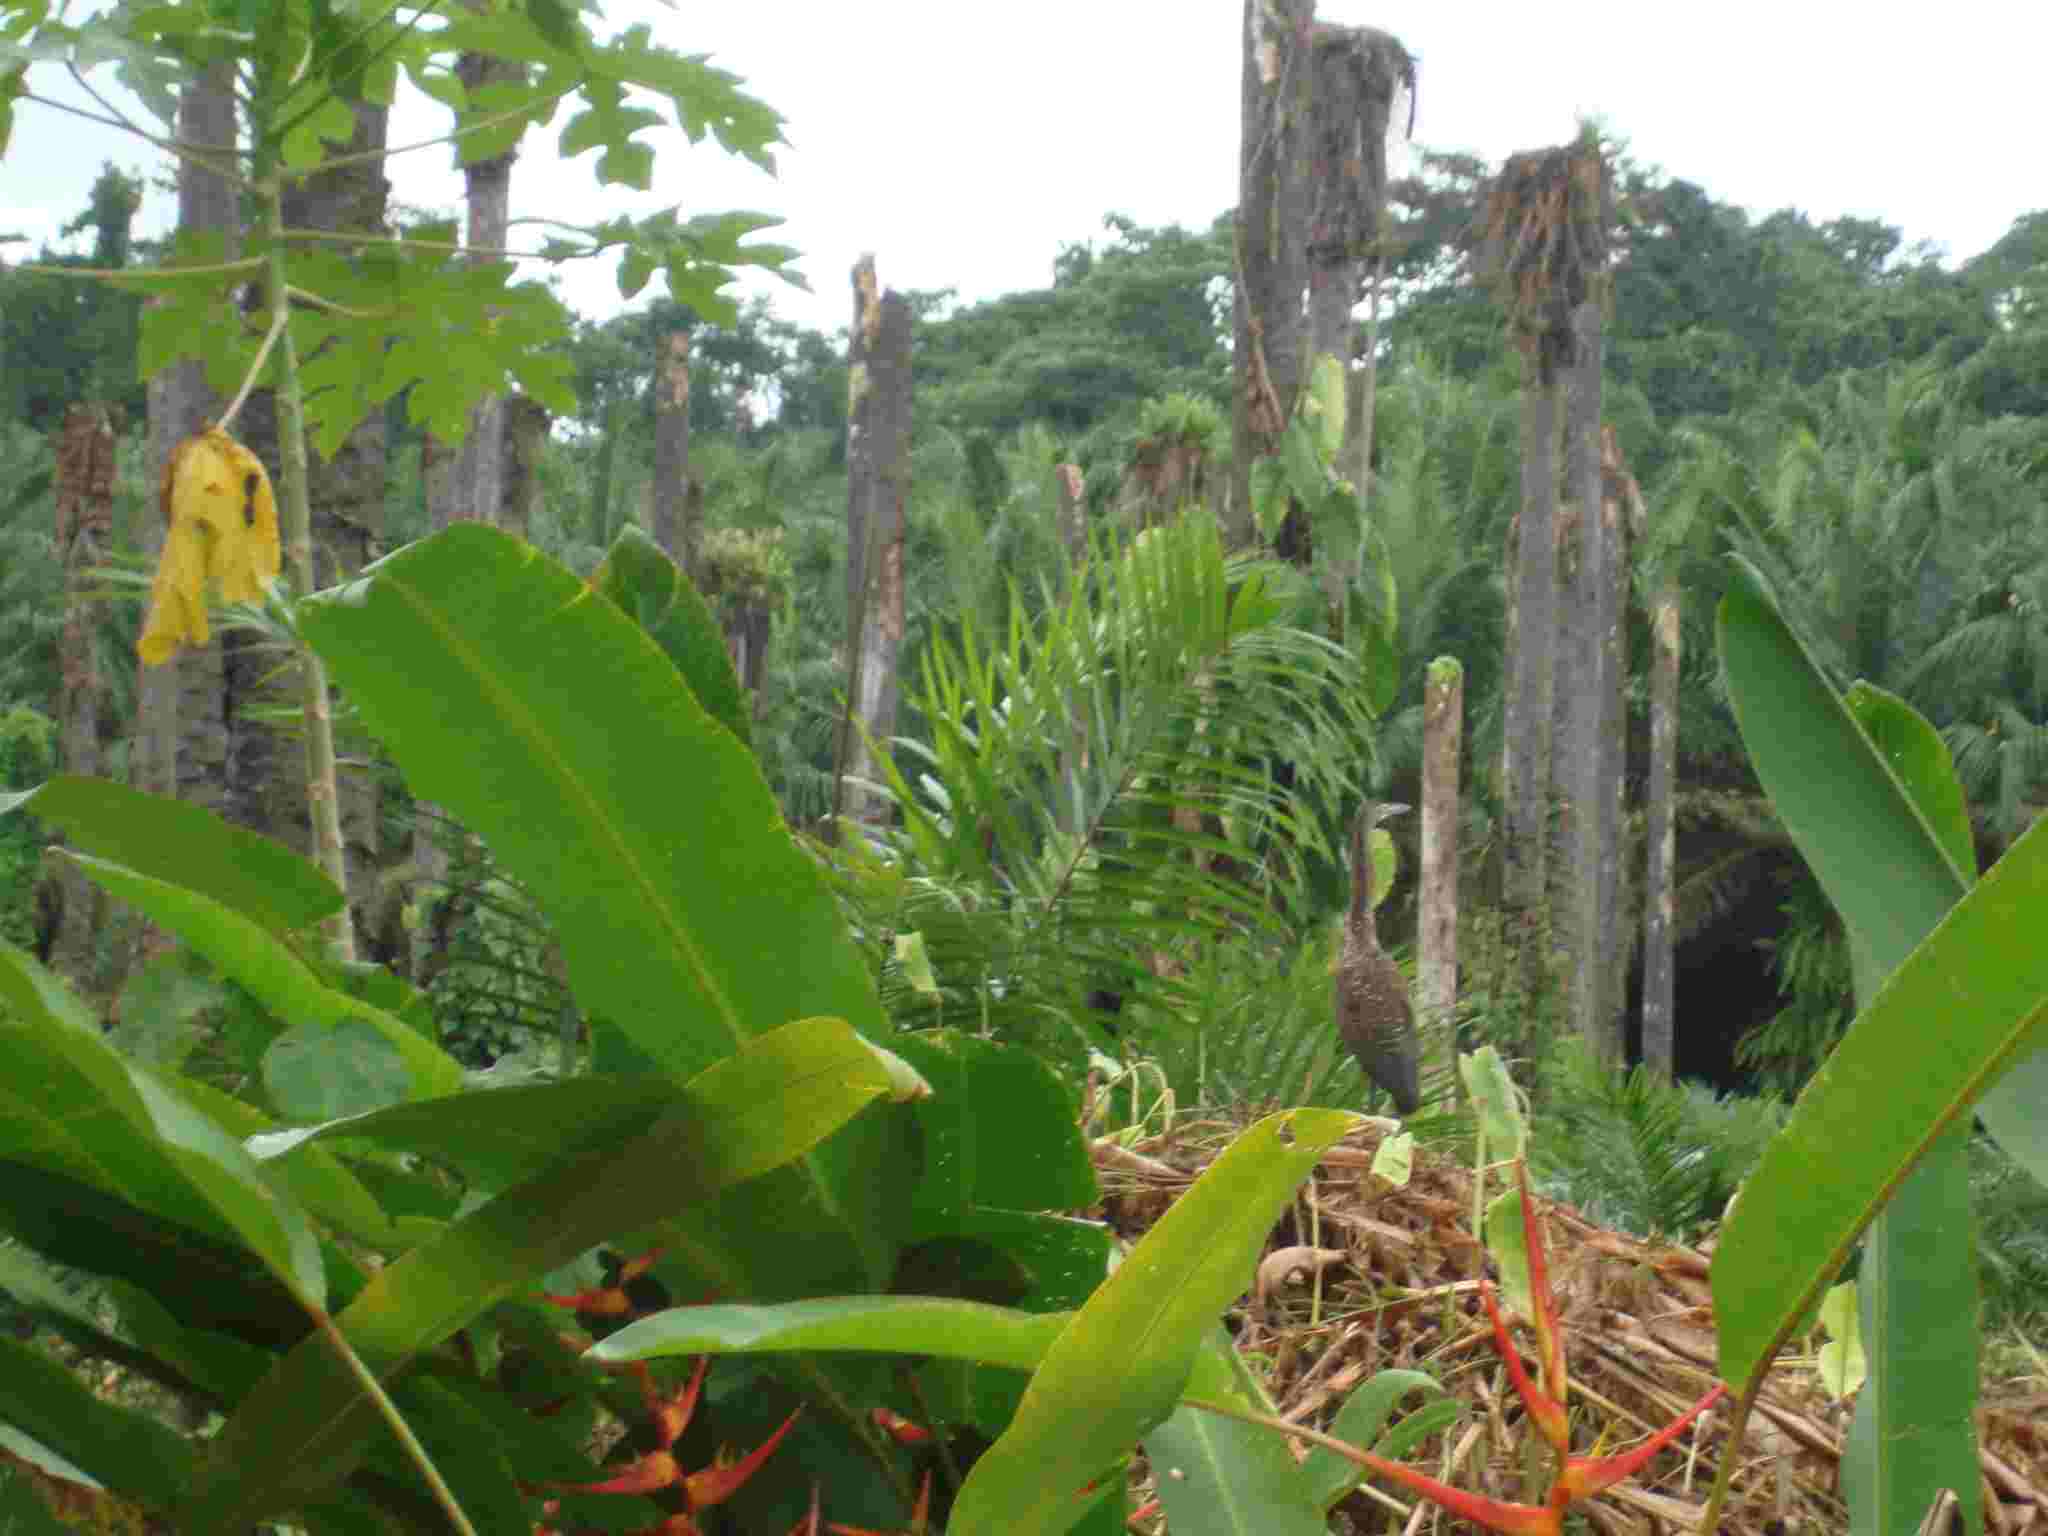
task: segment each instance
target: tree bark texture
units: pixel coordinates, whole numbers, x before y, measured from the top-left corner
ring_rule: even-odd
[[[1558,387],[1533,356],[1525,364],[1521,406],[1521,496],[1513,566],[1514,616],[1511,645],[1505,660],[1505,782],[1503,788],[1503,904],[1531,994],[1541,992],[1548,967],[1549,938],[1544,917],[1551,766],[1551,722],[1557,630],[1557,495],[1555,447],[1559,409]]]
[[[1673,1071],[1675,1032],[1675,806],[1681,630],[1677,582],[1668,575],[1661,579],[1650,617],[1651,650],[1649,671],[1650,751],[1649,774],[1645,795],[1647,855],[1643,969],[1642,1034],[1643,1061],[1651,1070],[1669,1079]]]
[[[503,397],[489,396],[471,408],[463,442],[455,447],[429,437],[422,449],[430,522],[437,531],[461,520],[500,526],[505,517],[506,412]],[[414,823],[412,862],[420,890],[434,894],[428,919],[415,928],[411,956],[414,979],[423,985],[444,963],[458,913],[450,891],[450,843],[466,836],[436,805],[422,801]],[[479,265],[502,262],[507,235],[514,149],[464,165],[465,207],[465,259]],[[468,92],[522,76],[521,65],[477,53],[462,54],[456,72]],[[474,0],[463,0],[467,9],[482,9]]]
[[[464,520],[502,523],[507,405],[503,396],[492,394],[471,408],[467,433],[457,453],[452,489],[459,506],[454,515]],[[465,164],[466,260],[479,265],[503,262],[509,224],[512,171],[518,154],[515,148]],[[521,80],[525,71],[520,64],[478,53],[464,53],[458,60],[456,74],[471,95],[494,85]],[[489,9],[477,0],[463,0],[466,8],[478,11]]]
[[[1625,1061],[1627,1042],[1627,982],[1634,947],[1631,917],[1641,891],[1632,877],[1635,867],[1628,856],[1626,683],[1630,669],[1628,617],[1634,553],[1643,534],[1643,501],[1633,476],[1628,472],[1614,428],[1601,427],[1601,513],[1608,578],[1601,589],[1602,705],[1599,727],[1601,796],[1597,807],[1601,927],[1602,1012],[1596,1024],[1616,1063]]]
[[[227,811],[227,717],[222,637],[216,633],[204,647],[185,649],[173,663],[140,669],[135,777],[138,786],[155,793],[176,796],[220,813]],[[205,384],[203,364],[189,360],[172,364],[153,378],[148,389],[148,462],[154,475],[166,468],[178,443],[206,426],[222,405]],[[232,71],[218,64],[186,84],[179,99],[179,138],[231,157],[238,139]],[[220,234],[229,260],[238,255],[241,243],[237,192],[233,184],[190,161],[180,161],[177,174],[180,232]],[[153,565],[159,556],[166,523],[160,516],[142,517],[142,552]]]
[[[1449,1039],[1444,1032],[1453,1015],[1457,993],[1457,939],[1459,904],[1460,771],[1463,719],[1463,668],[1454,657],[1439,657],[1431,663],[1426,673],[1423,708],[1422,806],[1419,894],[1418,974],[1425,1042]]]
[[[869,741],[880,744],[894,733],[898,696],[898,663],[904,623],[903,563],[906,507],[910,484],[911,377],[911,313],[901,294],[881,291],[872,257],[864,257],[853,269],[854,321],[850,335],[848,538],[849,705],[839,758],[842,769],[837,797],[839,813],[876,823],[888,815],[887,801],[846,785],[847,776],[880,779]]]
[[[1313,0],[1245,0],[1241,98],[1240,192],[1236,226],[1237,276],[1234,293],[1232,514],[1224,526],[1232,544],[1249,544],[1255,532],[1250,491],[1250,465],[1273,451],[1294,407],[1303,380],[1305,332],[1302,299],[1307,279]],[[1283,532],[1283,555],[1306,557],[1305,528]]]
[[[699,581],[698,563],[701,528],[691,521],[690,428],[689,424],[691,336],[680,326],[661,338],[655,378],[655,427],[652,532],[656,543],[695,581]]]
[[[1355,452],[1347,431],[1345,464],[1338,466],[1364,498],[1370,457],[1371,405],[1353,409],[1360,396],[1373,390],[1375,357],[1368,351],[1364,374],[1353,368],[1359,352],[1353,316],[1366,264],[1377,259],[1383,234],[1387,177],[1386,141],[1394,102],[1405,84],[1413,94],[1414,61],[1396,39],[1374,28],[1316,25],[1313,35],[1312,167],[1308,268],[1310,356],[1333,356],[1345,370],[1347,429],[1353,424],[1366,441]],[[1344,615],[1344,593],[1354,575],[1330,563],[1324,569],[1324,597],[1333,615]]]
[[[65,614],[59,644],[62,689],[58,711],[60,761],[66,773],[93,777],[101,773],[101,739],[107,692],[94,645],[94,607],[92,596],[98,570],[112,550],[115,435],[106,406],[77,404],[68,409],[57,442],[55,485],[55,540],[65,579]],[[45,878],[54,882],[60,907],[48,957],[52,967],[90,995],[94,948],[103,905],[98,888],[68,861],[58,860],[46,867]]]
[[[513,394],[502,400],[505,430],[503,435],[501,472],[502,504],[501,527],[518,538],[530,540],[533,522],[542,509],[542,485],[538,470],[552,420],[551,412],[524,394]]]
[[[1569,1026],[1607,1061],[1619,1060],[1619,1041],[1607,1038],[1606,978],[1603,962],[1612,915],[1603,908],[1601,869],[1608,853],[1601,843],[1608,757],[1602,735],[1608,700],[1604,668],[1608,658],[1606,619],[1613,606],[1601,468],[1602,347],[1600,306],[1596,299],[1574,307],[1565,396],[1565,547],[1572,576],[1568,601],[1562,606],[1557,676],[1559,735],[1553,758],[1559,799],[1560,899],[1555,906],[1569,980]]]

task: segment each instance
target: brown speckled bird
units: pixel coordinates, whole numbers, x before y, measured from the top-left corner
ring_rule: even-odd
[[[1350,850],[1352,893],[1343,942],[1335,972],[1335,1013],[1340,1036],[1369,1077],[1390,1095],[1402,1115],[1412,1114],[1420,1105],[1418,1049],[1407,982],[1399,967],[1379,948],[1372,896],[1374,873],[1369,834],[1388,816],[1406,812],[1408,806],[1368,801],[1362,806],[1352,829]]]

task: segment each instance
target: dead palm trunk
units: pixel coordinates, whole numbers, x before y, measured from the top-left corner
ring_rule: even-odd
[[[875,823],[887,817],[887,801],[846,784],[848,776],[881,779],[873,754],[894,733],[898,691],[897,669],[904,624],[903,554],[910,472],[911,388],[911,321],[908,303],[899,293],[881,291],[872,256],[863,257],[853,270],[854,321],[851,333],[848,440],[848,700],[837,757],[835,814]]]
[[[695,581],[700,580],[698,546],[701,536],[701,500],[693,499],[689,465],[690,427],[689,417],[691,336],[679,325],[660,338],[655,384],[655,433],[651,531],[655,542]]]
[[[1635,552],[1645,531],[1641,493],[1622,456],[1618,437],[1610,425],[1601,429],[1602,522],[1609,577],[1601,590],[1602,710],[1599,724],[1600,778],[1598,817],[1601,1002],[1596,1031],[1611,1059],[1619,1063],[1627,1056],[1626,998],[1634,926],[1628,921],[1638,895],[1624,847],[1628,835],[1626,682],[1630,668],[1628,614]]]
[[[1642,1035],[1643,1062],[1653,1071],[1669,1079],[1674,1069],[1675,887],[1675,793],[1681,629],[1678,587],[1669,568],[1660,579],[1650,618],[1651,651],[1649,676],[1650,746],[1649,776],[1645,794],[1647,854],[1643,970]]]
[[[1240,193],[1236,225],[1237,267],[1234,301],[1233,471],[1230,513],[1224,528],[1232,544],[1247,544],[1255,537],[1249,477],[1253,461],[1273,453],[1299,395],[1305,365],[1302,296],[1306,288],[1313,0],[1245,0],[1241,88]],[[1306,530],[1291,513],[1279,539],[1283,558],[1306,556]]]
[[[59,704],[59,749],[65,773],[93,777],[101,772],[101,723],[107,691],[97,662],[91,589],[112,545],[115,438],[108,410],[104,405],[74,404],[66,412],[57,443],[55,484],[56,546],[65,578],[65,618],[59,642],[62,694]],[[90,993],[93,950],[103,904],[97,887],[68,859],[48,865],[45,877],[56,886],[58,916],[48,955],[52,967],[83,991]]]
[[[1512,641],[1506,660],[1503,906],[1512,941],[1520,946],[1524,982],[1538,1007],[1549,991],[1549,922],[1544,909],[1550,794],[1558,774],[1551,736],[1559,657],[1556,439],[1562,379],[1575,362],[1583,362],[1572,400],[1574,499],[1581,542],[1598,522],[1598,322],[1594,306],[1603,299],[1610,195],[1601,146],[1590,136],[1566,147],[1509,157],[1489,196],[1481,261],[1500,289],[1512,337],[1523,357],[1521,512],[1516,537]],[[1565,760],[1565,771],[1584,773],[1583,751],[1575,747]],[[1575,897],[1583,894],[1577,860],[1569,868]],[[1561,930],[1588,928],[1567,914]],[[1574,689],[1597,680],[1573,678]]]
[[[1463,717],[1463,669],[1455,657],[1439,657],[1431,663],[1426,673],[1423,709],[1422,812],[1419,888],[1418,981],[1426,1040],[1446,1039],[1456,1000],[1459,882],[1460,769]]]
[[[1601,318],[1598,300],[1576,304],[1572,314],[1572,353],[1566,387],[1565,492],[1570,508],[1572,587],[1562,613],[1559,676],[1562,730],[1553,755],[1559,792],[1562,892],[1560,935],[1567,968],[1570,1028],[1609,1060],[1618,1059],[1617,1043],[1604,1038],[1606,922],[1601,880],[1605,752],[1601,726],[1607,710],[1605,614],[1612,606],[1601,476]]]
[[[1416,63],[1397,38],[1374,28],[1318,25],[1313,33],[1313,147],[1308,271],[1310,355],[1335,357],[1345,370],[1347,432],[1343,470],[1361,498],[1367,496],[1371,446],[1371,396],[1376,379],[1376,333],[1366,348],[1363,373],[1352,368],[1359,352],[1352,317],[1366,264],[1384,257],[1388,131],[1394,103],[1404,87],[1413,101]],[[1330,562],[1324,568],[1325,599],[1342,638],[1343,597],[1353,574]]]
[[[1513,941],[1520,945],[1525,992],[1533,999],[1545,989],[1549,924],[1544,921],[1555,650],[1557,643],[1556,480],[1554,450],[1558,409],[1557,389],[1533,358],[1525,364],[1521,412],[1521,507],[1515,527],[1511,581],[1514,587],[1512,644],[1506,658],[1505,741],[1502,842],[1504,862],[1502,898]]]

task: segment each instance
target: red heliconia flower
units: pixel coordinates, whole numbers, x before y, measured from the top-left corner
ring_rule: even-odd
[[[1559,1470],[1542,1505],[1505,1502],[1455,1489],[1414,1469],[1368,1453],[1361,1453],[1367,1468],[1444,1507],[1453,1514],[1507,1536],[1562,1536],[1564,1512],[1570,1505],[1591,1496],[1638,1472],[1727,1391],[1719,1383],[1680,1418],[1628,1452],[1606,1457],[1575,1457],[1570,1454],[1566,1396],[1568,1381],[1558,1309],[1550,1284],[1540,1228],[1528,1189],[1525,1166],[1518,1162],[1532,1301],[1542,1383],[1531,1381],[1490,1287],[1482,1279],[1480,1293],[1492,1325],[1496,1346],[1530,1419],[1559,1455]]]
[[[621,1269],[616,1283],[567,1295],[543,1293],[543,1299],[553,1305],[588,1315],[602,1317],[624,1317],[634,1309],[625,1289],[631,1282],[647,1272],[659,1258],[663,1250],[657,1247],[629,1261]]]
[[[884,1407],[876,1406],[870,1411],[875,1424],[899,1443],[908,1446],[928,1443],[932,1437],[930,1430],[899,1415]]]
[[[660,1394],[644,1364],[635,1362],[657,1447],[610,1478],[587,1484],[549,1484],[555,1491],[583,1494],[649,1494],[679,1486],[688,1504],[688,1512],[673,1515],[637,1536],[697,1536],[693,1514],[726,1501],[758,1471],[784,1438],[801,1411],[799,1406],[767,1440],[743,1458],[730,1462],[722,1455],[709,1467],[686,1473],[670,1449],[688,1426],[698,1402],[710,1359],[701,1356],[688,1382],[671,1397]]]

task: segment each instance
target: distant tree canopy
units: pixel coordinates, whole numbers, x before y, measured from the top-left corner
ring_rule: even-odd
[[[111,402],[139,422],[144,393],[136,365],[136,345],[142,296],[105,285],[44,273],[0,269],[0,420],[23,422],[41,432],[54,431],[68,405],[89,400]],[[135,255],[132,225],[142,197],[142,183],[107,164],[91,188],[86,209],[60,231],[65,238],[89,230],[94,236],[90,255],[66,255],[45,248],[33,258],[36,265],[75,268],[117,269],[129,266]]]

